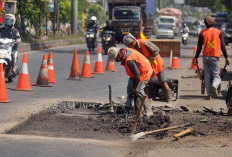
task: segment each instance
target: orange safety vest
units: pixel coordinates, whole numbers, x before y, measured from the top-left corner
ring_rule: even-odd
[[[127,64],[128,61],[135,60],[138,64],[139,62],[139,68],[140,76],[139,80],[142,81],[144,81],[150,79],[153,73],[152,67],[151,66],[149,60],[136,50],[129,48],[125,48],[130,51],[131,51],[131,55],[130,53],[129,55],[125,60],[125,69],[128,76],[132,78],[135,78],[133,74],[130,70]]]
[[[221,33],[221,31],[215,28],[206,28],[208,29],[204,29],[201,33],[201,35],[202,35],[204,39],[203,44],[204,45],[203,52],[203,56],[221,57],[219,56],[221,56],[221,46],[220,37],[219,37]]]
[[[163,60],[161,56],[160,55],[159,53],[154,60],[152,64],[152,67],[155,74],[161,73],[159,72],[162,70],[163,64]],[[138,40],[141,47],[143,53],[146,58],[149,58],[150,56],[150,54],[146,48],[144,44],[144,41],[147,39],[140,39]]]

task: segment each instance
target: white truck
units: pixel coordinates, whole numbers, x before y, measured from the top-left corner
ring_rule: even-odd
[[[158,19],[158,25],[171,25],[173,28],[173,32],[174,30],[175,35],[178,34],[177,20],[175,16],[159,16]]]

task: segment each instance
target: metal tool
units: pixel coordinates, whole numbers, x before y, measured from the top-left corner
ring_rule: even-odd
[[[139,108],[138,108],[135,120],[134,124],[132,128],[132,136],[136,131],[137,124],[141,114],[142,107],[146,98],[148,97],[144,95],[141,97],[141,102]]]
[[[130,137],[130,139],[132,142],[138,139],[139,138],[140,138],[145,135],[156,133],[165,131],[172,130],[179,128],[181,128],[192,125],[191,123],[186,123],[186,124],[174,126],[166,128],[162,128],[162,129],[155,130],[144,132],[142,132],[135,134]]]
[[[114,113],[112,112],[114,112],[112,101],[112,92],[111,85],[109,85],[109,98],[110,108],[110,112]]]

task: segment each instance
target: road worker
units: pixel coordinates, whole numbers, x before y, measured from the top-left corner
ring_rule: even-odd
[[[159,54],[160,49],[154,44],[148,40],[146,39],[138,39],[138,40],[130,33],[125,36],[124,35],[123,41],[124,45],[128,47],[136,50],[145,56],[150,62],[153,69],[154,75],[155,77],[157,74],[158,79],[162,84],[164,89],[166,100],[168,103],[172,101],[172,93],[170,88],[166,81],[167,81],[166,77],[165,76],[163,66],[163,62],[162,58]]]
[[[214,23],[214,18],[210,16],[207,16],[204,21],[205,25],[206,25],[206,29],[202,30],[199,36],[196,55],[195,54],[194,64],[197,65],[199,56],[201,52],[203,45],[203,63],[204,75],[205,83],[207,94],[207,99],[216,98],[218,94],[218,90],[217,89],[221,82],[221,79],[219,75],[220,71],[219,62],[219,58],[221,55],[221,51],[222,51],[225,58],[226,64],[229,65],[230,63],[227,52],[221,33],[221,31],[213,27]],[[212,84],[211,82],[212,79]]]
[[[126,74],[130,77],[129,78],[127,88],[127,98],[126,107],[125,105],[126,110],[130,110],[132,106],[132,99],[134,98],[136,112],[141,102],[141,97],[146,94],[144,92],[144,87],[147,85],[150,80],[153,73],[153,71],[148,59],[141,54],[137,50],[129,48],[122,49],[114,47],[112,47],[108,50],[109,60],[114,60],[117,62],[121,62],[121,65],[125,67]],[[153,113],[152,112],[150,103],[146,97],[144,104],[144,114],[148,116],[152,115]]]

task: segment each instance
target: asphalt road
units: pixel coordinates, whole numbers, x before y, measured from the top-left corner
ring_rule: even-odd
[[[108,85],[110,84],[112,87],[112,94],[113,98],[124,95],[126,95],[126,87],[128,78],[125,73],[124,69],[119,63],[115,63],[117,72],[106,72],[105,75],[97,75],[93,74],[94,78],[85,78],[81,81],[77,81],[67,80],[69,76],[71,67],[72,60],[74,49],[78,49],[78,57],[79,61],[80,71],[83,63],[84,58],[84,54],[87,48],[86,45],[78,45],[73,46],[69,46],[63,47],[40,51],[28,52],[28,65],[30,81],[31,85],[35,84],[37,79],[41,64],[43,55],[51,52],[53,53],[53,57],[56,81],[59,83],[53,85],[53,87],[39,87],[31,86],[33,90],[32,92],[13,91],[17,86],[17,77],[13,83],[6,83],[8,97],[11,101],[11,103],[5,103],[7,104],[0,103],[0,125],[3,127],[0,127],[0,132],[3,132],[7,129],[18,123],[19,120],[23,120],[31,114],[36,112],[59,101],[66,100],[78,100],[100,102],[108,102]],[[196,43],[197,38],[190,38],[190,44],[182,48],[182,56],[187,57],[191,57],[193,45]],[[95,63],[97,56],[96,51],[94,52],[90,52],[91,67],[93,72]],[[21,64],[23,54],[19,54],[18,64]],[[107,59],[107,55],[103,55],[103,62],[105,67]],[[164,62],[169,66],[169,58],[164,58]],[[172,71],[167,72],[167,76],[174,76]],[[119,46],[124,47],[121,43]]]
[[[103,75],[93,75],[95,78],[83,78],[82,81],[78,81],[66,80],[69,76],[74,49],[78,49],[78,56],[80,68],[80,72],[83,63],[84,55],[86,49],[86,45],[77,45],[73,46],[69,46],[34,52],[28,52],[28,64],[30,80],[30,84],[35,84],[40,68],[42,61],[42,56],[51,52],[53,53],[53,59],[57,84],[53,84],[53,87],[36,87],[32,86],[33,90],[32,92],[22,92],[11,90],[17,87],[17,77],[13,83],[6,83],[8,98],[12,101],[9,103],[0,103],[0,132],[2,133],[22,121],[26,120],[28,116],[56,103],[60,101],[69,100],[103,102],[108,102],[108,85],[111,84],[113,93],[113,97],[114,99],[119,96],[126,95],[126,87],[128,78],[125,73],[123,68],[120,64],[116,63],[116,72],[107,72]],[[0,157],[25,157],[36,156],[37,157],[48,156],[123,156],[128,153],[128,151],[120,147],[120,141],[116,149],[112,149],[112,147],[106,147],[109,143],[105,143],[100,146],[95,146],[99,144],[99,141],[92,145],[95,142],[91,141],[86,142],[73,140],[50,138],[51,139],[32,137],[20,136],[20,137],[13,135],[0,135]],[[190,42],[187,46],[182,46],[180,60],[180,69],[184,69],[188,66],[190,66],[189,60],[191,60],[193,47],[197,42],[197,37],[190,37]],[[167,69],[166,72],[167,77],[172,78],[180,78],[186,71],[182,70],[182,74]],[[96,52],[91,52],[90,54],[92,71],[94,69],[94,65],[97,57]],[[164,58],[165,65],[169,66],[169,58]],[[104,67],[108,56],[103,55]],[[22,59],[22,55],[20,53],[18,63],[20,64]],[[186,75],[195,73],[187,71]],[[195,91],[200,90],[198,86]],[[190,100],[186,100],[186,102],[191,102]]]

